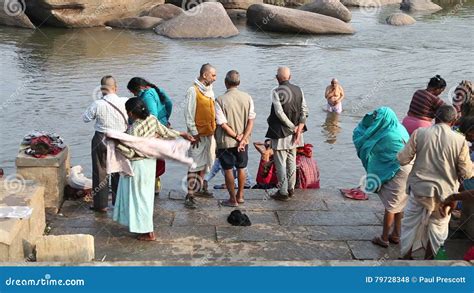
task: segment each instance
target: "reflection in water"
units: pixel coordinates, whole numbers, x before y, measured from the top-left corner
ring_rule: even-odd
[[[341,128],[339,125],[339,118],[340,114],[333,112],[327,112],[327,114],[325,122],[322,126],[324,131],[323,132],[326,137],[326,143],[331,144],[335,144],[337,139],[337,135],[341,132]]]

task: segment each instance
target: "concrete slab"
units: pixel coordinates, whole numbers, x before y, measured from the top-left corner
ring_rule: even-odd
[[[307,228],[309,235],[309,239],[318,241],[325,240],[370,240],[374,237],[381,234],[382,230],[382,226],[308,226]]]
[[[32,253],[36,240],[43,235],[46,224],[44,198],[44,188],[33,181],[23,179],[20,177],[16,179],[0,179],[0,206],[4,207],[25,206],[32,208],[31,214],[29,218],[23,219],[8,218],[0,219],[0,261],[16,261],[23,260]]]
[[[108,261],[128,261],[132,260],[153,261],[191,261],[193,248],[192,244],[180,243],[161,243],[157,241],[139,241],[131,237],[112,237],[104,241],[96,244],[96,260],[101,261],[107,260]]]
[[[191,211],[184,211],[176,212],[174,220],[172,226],[193,226],[197,225],[214,226],[229,226],[231,225],[227,222],[227,218],[233,209],[231,208],[223,208],[223,210],[217,211],[201,211],[197,210]],[[250,211],[248,212],[244,211],[248,216],[253,224],[278,224],[278,222],[274,212],[258,212]]]
[[[269,260],[286,261],[290,260],[294,261],[301,260],[336,260],[352,259],[349,248],[345,242],[339,241],[317,241],[300,242],[282,241],[274,241],[270,242],[249,242],[221,243],[217,245],[211,244],[195,244],[196,253],[194,254],[195,258],[200,258],[204,266],[206,262],[217,261],[221,263],[225,263],[233,261],[262,261]]]
[[[260,189],[246,189],[244,192],[244,199],[247,200],[266,200],[270,199],[269,194],[266,190]],[[214,193],[213,194],[216,199],[228,199],[229,197],[227,190],[221,189],[223,190],[219,190],[213,189],[215,190],[209,190]]]
[[[280,224],[285,226],[300,225],[305,225],[312,226],[310,225],[327,226],[339,226],[343,225],[348,226],[373,225],[381,225],[380,221],[373,212],[356,212],[348,213],[336,211],[276,211]]]
[[[226,227],[216,227],[217,237],[217,241],[222,242],[253,242],[276,241],[289,241],[293,238],[291,233],[284,227],[277,225],[256,224],[248,227],[238,227],[234,226]]]
[[[327,205],[328,209],[333,211],[348,212],[381,212],[383,213],[385,209],[383,205],[380,201],[372,200],[359,201],[357,200],[344,200],[339,201],[331,200],[324,200],[325,204]]]
[[[49,235],[40,237],[36,243],[36,258],[38,262],[47,261],[85,262],[93,260],[95,255],[94,240],[93,236],[85,234],[75,234],[73,235]]]
[[[245,204],[239,208],[251,218],[252,227],[234,227],[227,223],[227,217],[233,209],[217,206],[217,199],[198,199],[202,206],[196,210],[186,210],[183,205],[184,191],[171,192],[163,191],[159,198],[155,198],[155,209],[154,218],[157,241],[143,242],[135,240],[136,234],[128,232],[128,228],[112,221],[112,210],[105,215],[95,214],[88,209],[88,204],[67,201],[60,214],[50,218],[52,228],[51,234],[68,234],[85,233],[94,235],[95,241],[96,260],[108,262],[132,261],[147,265],[189,265],[193,266],[234,265],[352,265],[393,265],[393,259],[398,258],[398,247],[392,245],[388,250],[372,245],[370,239],[381,232],[383,209],[379,210],[380,200],[372,195],[369,201],[356,202],[343,198],[336,190],[299,190],[296,197],[288,202],[279,202],[263,197],[263,190],[257,191],[251,190],[245,191],[249,194]],[[448,256],[461,259],[467,239],[447,239],[454,244],[449,249],[457,251],[452,255],[448,249]],[[216,197],[227,198],[226,191],[217,191]],[[408,262],[400,265],[415,265],[419,262]],[[355,259],[365,259],[370,261],[352,261]],[[469,264],[457,261],[455,265]]]
[[[315,198],[311,200],[303,200],[293,199],[286,202],[278,201],[272,199],[266,200],[247,200],[242,206],[243,209],[250,210],[257,210],[270,211],[268,210],[277,211],[311,211],[328,210],[328,209],[324,201],[320,199]]]
[[[25,179],[31,180],[35,180],[45,188],[44,195],[44,204],[48,212],[55,214],[57,212],[63,200],[64,192],[64,188],[66,184],[66,177],[69,172],[70,167],[69,150],[68,146],[58,154],[54,156],[50,155],[40,159],[27,155],[26,155],[22,149],[17,156],[16,161],[17,173]]]
[[[347,241],[349,246],[355,259],[362,260],[376,260],[382,263],[387,260],[394,260],[400,258],[400,249],[399,245],[390,245],[389,248],[383,248],[379,246],[372,244],[371,241]]]
[[[169,243],[169,242],[184,243],[193,243],[203,241],[216,241],[216,226],[184,226],[172,227],[160,226],[155,229],[155,233],[158,242]]]

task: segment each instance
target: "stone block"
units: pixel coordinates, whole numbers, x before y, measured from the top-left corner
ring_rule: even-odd
[[[379,265],[383,264],[386,260],[397,260],[400,256],[400,245],[391,245],[387,248],[383,248],[379,246],[375,245],[369,241],[348,241],[349,247],[353,254],[355,259],[362,260],[376,260],[380,263]]]
[[[309,239],[318,241],[325,240],[370,240],[376,236],[380,235],[382,231],[382,226],[310,226],[306,227],[309,233]]]
[[[56,261],[73,262],[86,262],[91,261],[95,258],[94,239],[93,235],[81,234],[74,235],[51,235],[40,237],[36,243],[36,256],[38,262]]]
[[[31,156],[27,155],[22,151],[17,155],[16,161],[17,173],[23,178],[29,180],[34,180],[45,187],[45,191],[44,196],[45,206],[49,211],[56,212],[62,203],[64,194],[64,188],[66,184],[66,177],[70,169],[69,150],[67,146],[62,152],[55,156],[49,155],[47,157],[38,159]]]
[[[276,225],[271,225],[257,224],[247,227],[234,226],[226,227],[216,227],[217,235],[217,240],[220,242],[254,242],[277,241],[288,241],[292,239],[292,234],[284,227]]]
[[[28,219],[22,219],[6,218],[0,219],[0,261],[23,261],[28,255],[32,253],[36,239],[43,235],[46,224],[45,222],[44,199],[44,188],[31,181],[5,180],[0,180],[0,206],[4,207],[15,206],[27,206],[32,208],[32,213]]]
[[[276,211],[281,225],[288,226],[302,225],[305,226],[336,226],[345,225],[349,226],[372,225],[380,225],[381,221],[376,216],[374,212],[351,212],[351,213],[327,211]]]

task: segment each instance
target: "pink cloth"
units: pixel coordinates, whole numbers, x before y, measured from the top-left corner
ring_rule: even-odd
[[[404,125],[410,135],[417,129],[420,128],[425,128],[430,127],[433,125],[432,121],[423,120],[412,116],[406,116],[403,120],[402,124]]]
[[[107,174],[118,173],[122,175],[130,176],[134,176],[134,172],[129,159],[128,159],[120,152],[116,150],[116,145],[115,141],[108,139],[106,141],[107,153],[107,157],[106,166]]]
[[[167,140],[158,138],[142,137],[133,136],[122,132],[110,131],[106,133],[106,137],[117,139],[123,144],[130,148],[132,148],[139,152],[148,158],[167,159],[179,162],[191,167],[195,165],[194,160],[186,155],[191,145],[189,141],[183,139]],[[110,152],[110,158],[108,151],[107,166],[107,172],[122,172],[127,175],[133,172],[129,160],[123,156],[120,152],[116,152],[115,149]],[[106,145],[110,148],[109,143]]]

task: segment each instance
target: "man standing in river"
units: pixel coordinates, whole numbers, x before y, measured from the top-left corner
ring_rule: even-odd
[[[106,169],[107,152],[105,132],[108,130],[113,130],[123,132],[127,129],[127,114],[125,107],[126,98],[121,98],[117,96],[117,86],[116,81],[113,76],[108,75],[101,78],[101,86],[102,98],[93,102],[82,115],[83,121],[87,123],[95,119],[95,133],[92,140],[91,148],[93,179],[93,205],[91,209],[97,212],[106,212],[108,207],[109,185],[109,180]],[[112,174],[111,178],[112,192],[112,203],[114,203],[118,185],[119,174]]]
[[[216,69],[208,63],[201,66],[199,77],[195,80],[193,85],[187,90],[185,108],[185,120],[188,132],[197,140],[193,144],[189,152],[189,156],[194,160],[196,167],[188,169],[187,184],[187,195],[185,201],[185,207],[192,209],[198,207],[194,196],[213,196],[209,192],[200,190],[203,185],[203,178],[206,172],[209,171],[214,162],[216,145],[214,137],[216,126],[215,101],[212,85],[216,79]]]
[[[278,191],[270,197],[274,198],[272,199],[286,201],[294,195],[294,190],[296,182],[296,147],[304,145],[303,138],[303,133],[306,129],[305,125],[308,114],[308,110],[302,89],[299,87],[290,83],[291,75],[289,67],[279,67],[276,76],[279,86],[272,90],[272,102],[271,113],[267,120],[269,127],[265,137],[271,138],[271,143],[274,153],[274,158],[278,181]]]

